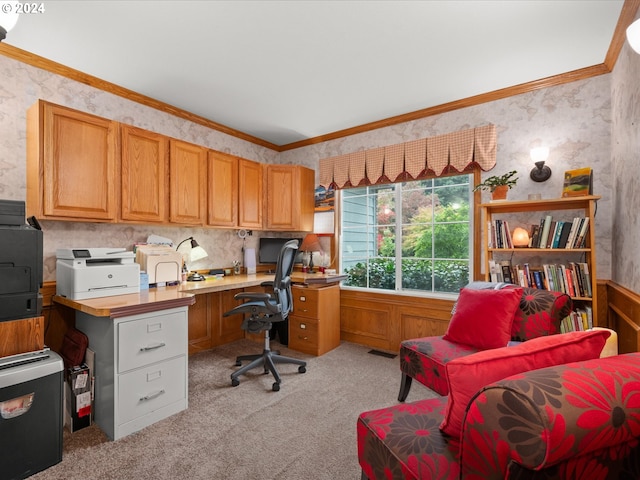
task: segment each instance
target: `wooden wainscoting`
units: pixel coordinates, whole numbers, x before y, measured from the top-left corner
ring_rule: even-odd
[[[445,334],[448,325],[454,300],[447,300],[401,295],[376,293],[341,289],[341,340],[360,344],[374,348],[395,352],[399,351],[401,341],[406,339]]]
[[[607,287],[607,327],[616,331],[618,336],[618,345],[619,353],[628,353],[640,351],[640,295],[621,286],[609,280]]]

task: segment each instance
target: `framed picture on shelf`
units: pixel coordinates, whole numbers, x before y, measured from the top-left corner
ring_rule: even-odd
[[[593,176],[592,169],[588,167],[565,171],[564,176],[564,181],[562,193],[562,197],[572,197],[589,195],[593,195]]]

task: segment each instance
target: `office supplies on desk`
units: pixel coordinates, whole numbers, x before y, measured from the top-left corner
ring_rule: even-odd
[[[166,245],[136,245],[136,262],[140,265],[140,269],[148,273],[148,283],[152,284],[178,282],[181,278],[181,269],[183,262],[183,258],[182,253],[174,250],[172,246]]]
[[[134,260],[134,253],[123,248],[64,248],[57,250],[57,268],[56,289],[58,295],[77,300],[133,293],[138,293],[140,289],[140,266]]]

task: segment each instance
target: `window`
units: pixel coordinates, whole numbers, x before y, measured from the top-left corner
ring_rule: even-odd
[[[446,293],[456,293],[472,279],[473,251],[472,219],[473,173],[399,183],[377,185],[341,190],[341,227],[340,250],[341,271],[350,276],[342,285],[347,286],[407,292]]]

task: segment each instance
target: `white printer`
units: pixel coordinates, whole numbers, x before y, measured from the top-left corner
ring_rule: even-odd
[[[140,292],[140,266],[135,261],[135,254],[122,248],[66,248],[57,250],[56,279],[57,295],[77,300],[134,293]]]

